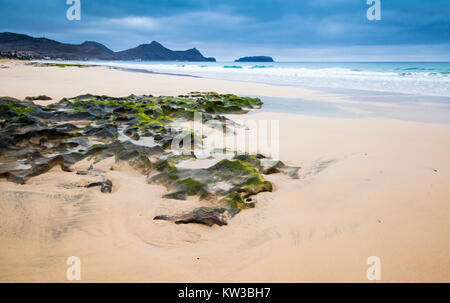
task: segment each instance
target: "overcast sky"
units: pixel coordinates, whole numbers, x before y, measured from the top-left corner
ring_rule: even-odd
[[[87,40],[97,41],[116,51],[122,50],[155,40],[172,49],[184,49],[196,47],[206,56],[212,56],[220,60],[228,60],[248,55],[269,55],[280,61],[356,61],[360,60],[391,61],[423,60],[428,61],[450,61],[450,0],[381,0],[381,21],[368,21],[365,14],[369,7],[364,0],[148,0],[81,0],[81,21],[69,21],[66,17],[67,5],[65,0],[0,0],[0,31],[17,32],[39,37],[45,37],[68,43],[81,43]]]

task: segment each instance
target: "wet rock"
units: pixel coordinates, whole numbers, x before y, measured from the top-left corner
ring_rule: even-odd
[[[100,186],[101,188],[101,192],[104,193],[111,193],[112,189],[112,183],[110,180],[107,180],[103,181],[91,183],[85,186],[88,188]]]
[[[267,175],[277,173],[283,173],[294,179],[299,179],[298,172],[300,169],[300,167],[293,167],[285,165],[283,162],[277,160],[269,159],[263,159],[260,161],[261,167],[260,165],[260,170],[262,173]]]
[[[53,128],[56,130],[60,132],[66,132],[66,133],[70,132],[79,131],[80,129],[80,128],[70,123],[67,123],[63,124],[57,125]]]
[[[91,164],[88,169],[79,171],[76,172],[77,175],[86,175],[90,174],[90,173],[93,169],[93,165]]]
[[[73,137],[73,134],[63,131],[61,131],[55,128],[46,128],[44,129],[35,129],[28,131],[24,133],[20,133],[12,134],[11,136],[13,139],[15,145],[19,145],[24,146],[28,144],[37,145],[41,145],[43,142],[51,140],[60,140],[67,139]]]
[[[1,173],[0,172],[0,177],[4,177],[8,179],[7,180],[15,183],[24,184],[33,177],[43,174],[47,172],[54,167],[59,165],[63,171],[70,172],[73,170],[70,167],[70,162],[61,155],[59,155],[51,158],[47,158],[37,161],[30,165],[21,165],[12,167],[8,170],[3,169]]]
[[[90,112],[82,111],[75,111],[77,112],[71,111],[73,112],[65,111],[58,111],[53,113],[51,117],[49,119],[50,122],[73,121],[91,121],[95,120],[96,117],[89,113]]]
[[[210,227],[214,225],[223,226],[228,224],[226,213],[226,209],[222,208],[199,207],[190,212],[177,216],[167,216],[163,215],[154,217],[154,220],[161,220],[172,221],[176,224],[185,224],[194,223],[206,225]]]
[[[246,209],[253,208],[256,206],[256,200],[252,198],[247,198],[243,199],[241,194],[237,193],[238,192],[233,192],[222,198],[220,201],[228,211],[231,217],[232,217],[238,213],[242,210]]]
[[[72,153],[62,154],[61,156],[67,164],[72,165],[82,160],[87,156],[83,154],[78,152],[70,152]]]
[[[245,199],[264,191],[272,191],[272,184],[264,179],[257,169],[257,164],[250,161],[243,161],[236,159],[225,159],[206,169],[184,169],[175,167],[178,160],[176,157],[168,158],[163,160],[157,161],[154,166],[156,170],[154,173],[148,176],[148,182],[164,185],[170,192],[163,197],[180,200],[184,200],[188,196],[196,195],[201,199],[219,197],[223,203],[229,208],[242,209],[250,208],[252,203],[246,204]]]
[[[88,150],[86,154],[94,158],[96,162],[98,162],[104,159],[111,157],[115,157],[117,163],[124,161],[128,162],[128,164],[139,171],[144,174],[148,173],[151,169],[151,162],[149,158],[150,156],[157,155],[161,154],[164,150],[159,146],[153,147],[148,147],[144,146],[136,145],[128,141],[120,142],[122,141],[114,141],[112,144],[95,145]]]
[[[4,119],[8,119],[9,122],[20,122],[21,119],[32,118],[30,117],[46,119],[51,117],[52,113],[47,112],[40,107],[40,106],[28,101],[21,101],[14,98],[8,97],[0,97],[0,118]]]
[[[89,137],[98,138],[100,139],[113,140],[117,137],[118,133],[117,128],[115,125],[103,125],[99,127],[88,127],[84,130],[84,134]]]
[[[254,197],[258,193],[272,191],[272,184],[264,178],[262,174],[285,173],[293,177],[298,176],[298,168],[286,166],[281,162],[268,159],[261,155],[238,155],[231,159],[224,159],[207,168],[189,169],[177,167],[180,162],[186,160],[197,161],[192,149],[202,144],[203,138],[190,131],[171,127],[171,123],[178,120],[191,121],[199,115],[213,127],[228,133],[227,124],[233,122],[220,114],[242,114],[251,109],[260,108],[262,104],[260,99],[210,92],[204,93],[194,92],[183,96],[173,97],[131,96],[120,98],[87,94],[69,99],[63,99],[56,103],[43,107],[28,101],[23,101],[8,97],[0,98],[0,159],[4,163],[0,165],[0,176],[17,183],[24,183],[31,178],[46,172],[58,164],[64,171],[71,171],[71,165],[85,158],[98,162],[111,157],[115,158],[116,163],[125,162],[147,176],[148,183],[163,184],[168,189],[165,198],[181,200],[193,195],[209,201],[215,207],[205,208],[197,208],[188,213],[176,217],[159,216],[178,224],[195,223],[209,225],[227,225],[227,220],[243,210],[255,207],[257,202]],[[103,192],[111,192],[112,183],[108,181],[90,183],[87,187],[100,186]],[[85,171],[77,171],[78,175],[101,175],[105,173],[91,168]],[[187,155],[174,153],[172,146],[187,147]],[[139,142],[123,139],[122,130],[124,135]],[[150,136],[154,140],[143,140]]]
[[[226,159],[219,162],[206,170],[212,175],[213,180],[221,181],[229,183],[232,187],[229,189],[224,191],[224,193],[237,192],[243,193],[244,198],[266,191],[272,191],[272,184],[264,179],[259,172],[256,163],[252,164],[251,162],[234,159],[230,160]]]
[[[124,133],[125,135],[133,139],[134,140],[139,140],[140,136],[139,135],[139,128],[135,127],[130,127],[126,129],[125,128]]]
[[[25,100],[30,101],[34,101],[41,100],[43,101],[52,100],[52,98],[45,95],[40,95],[38,96],[27,96],[25,99]]]

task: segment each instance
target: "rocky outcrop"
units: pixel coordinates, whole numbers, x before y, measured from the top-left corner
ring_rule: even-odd
[[[234,62],[274,62],[273,58],[268,56],[250,56],[248,57],[243,57],[235,60]]]
[[[28,96],[24,99],[27,101],[40,101],[38,100],[45,101],[52,100],[52,98],[48,96],[44,95],[40,95],[38,96]]]
[[[148,183],[164,185],[168,191],[161,198],[181,200],[193,195],[209,203],[211,207],[199,207],[178,215],[159,214],[155,219],[172,221],[178,224],[196,223],[208,225],[226,225],[230,219],[243,210],[257,206],[256,196],[260,193],[273,191],[272,183],[266,180],[264,175],[283,172],[293,178],[298,178],[298,167],[291,167],[262,155],[238,154],[234,152],[229,157],[221,158],[216,155],[219,151],[212,151],[208,159],[214,162],[203,168],[183,168],[182,161],[199,161],[193,149],[202,143],[203,138],[192,131],[172,126],[176,122],[193,120],[196,115],[200,115],[204,121],[226,129],[227,118],[221,114],[242,114],[262,106],[261,99],[225,94],[193,92],[189,94],[175,97],[131,96],[120,98],[87,94],[45,106],[40,106],[30,102],[7,97],[0,98],[0,176],[12,182],[24,184],[32,178],[45,173],[54,167],[60,167],[63,171],[81,176],[102,177],[103,181],[97,181],[81,187],[100,187],[102,193],[112,193],[112,182],[104,177],[104,172],[93,168],[98,162],[111,158],[118,164],[126,163],[147,177]],[[91,161],[91,168],[74,172],[72,165],[84,159]],[[181,142],[187,142],[182,153],[172,148]]]

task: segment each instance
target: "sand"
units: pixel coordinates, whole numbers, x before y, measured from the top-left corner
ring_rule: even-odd
[[[113,182],[113,194],[102,194],[98,188],[88,189],[76,186],[97,179],[63,172],[58,167],[45,174],[31,179],[28,185],[17,185],[0,179],[0,282],[66,282],[67,257],[78,256],[81,260],[81,282],[366,282],[367,257],[378,256],[381,260],[381,282],[450,282],[450,125],[445,125],[373,118],[349,119],[317,117],[277,113],[255,113],[251,119],[280,120],[280,158],[288,164],[301,166],[301,179],[293,180],[279,174],[266,177],[275,184],[275,192],[259,194],[257,207],[240,213],[225,227],[209,227],[197,225],[176,225],[169,222],[151,220],[155,215],[180,211],[202,203],[193,199],[179,202],[160,198],[165,188],[147,184],[145,178],[125,164],[110,171],[111,161],[106,159],[99,166]],[[55,99],[89,93],[123,96],[131,94],[173,95],[193,91],[211,91],[268,96],[289,97],[345,102],[345,96],[336,96],[299,88],[127,72],[100,67],[82,68],[32,67],[19,62],[3,61],[8,68],[0,69],[0,94],[21,98],[32,95],[46,94]],[[90,164],[84,161],[75,165],[76,170],[86,168]]]

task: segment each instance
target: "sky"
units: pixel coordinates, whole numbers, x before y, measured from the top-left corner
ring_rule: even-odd
[[[196,47],[207,57],[212,56],[220,61],[233,60],[240,57],[255,55],[268,55],[279,61],[450,61],[450,0],[381,0],[381,20],[369,21],[365,13],[371,7],[366,0],[153,0],[81,0],[81,20],[68,21],[66,14],[69,7],[65,0],[0,0],[0,32],[13,32],[54,39],[62,42],[78,44],[87,41],[98,41],[116,52],[156,40],[168,48],[180,50]]]

